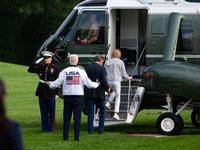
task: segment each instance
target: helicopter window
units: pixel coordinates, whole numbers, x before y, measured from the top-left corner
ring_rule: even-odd
[[[194,34],[193,30],[180,30],[179,33],[178,41],[177,46],[177,51],[192,51],[193,49],[193,40]]]
[[[106,21],[104,20],[106,19],[105,14],[106,16],[105,11],[84,11],[81,15],[81,17],[78,28],[76,32],[75,39],[74,38],[74,43],[79,44],[104,44],[105,25]]]
[[[78,10],[73,10],[75,11],[72,11],[65,21],[63,23],[55,34],[58,38],[66,43],[68,43],[71,37],[72,32],[74,25],[77,15]]]
[[[75,21],[77,16],[78,10],[73,10],[70,14],[62,24],[53,36],[49,38],[44,47],[45,47],[44,50],[48,50],[54,53],[53,60],[52,62],[55,63],[64,63],[66,58],[67,50],[66,46],[64,44],[69,42],[69,40],[70,40]]]

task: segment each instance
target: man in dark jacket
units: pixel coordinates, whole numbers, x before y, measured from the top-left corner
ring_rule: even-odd
[[[98,55],[96,56],[95,57],[95,63],[86,68],[86,73],[87,73],[89,78],[93,81],[96,81],[98,78],[98,82],[100,82],[100,86],[98,88],[94,89],[90,89],[86,88],[86,91],[85,96],[87,99],[88,118],[88,132],[89,134],[93,134],[94,130],[93,129],[94,109],[95,103],[97,107],[100,108],[100,116],[98,132],[99,134],[103,133],[104,129],[105,111],[105,91],[110,91],[106,78],[106,71],[104,67],[102,66],[103,60],[103,56],[99,55]]]
[[[52,56],[55,55],[51,52],[47,51],[43,51],[42,53],[43,57],[39,59],[30,65],[28,72],[32,73],[36,73],[38,74],[40,78],[40,82],[38,84],[37,91],[36,89],[36,94],[39,98],[40,110],[41,114],[42,128],[42,132],[46,132],[47,131],[51,132],[55,132],[55,101],[58,96],[59,92],[58,89],[50,89],[48,85],[47,86],[47,82],[52,82],[58,78],[60,71],[58,67],[51,63],[52,61]],[[42,60],[44,63],[44,65],[39,64]]]

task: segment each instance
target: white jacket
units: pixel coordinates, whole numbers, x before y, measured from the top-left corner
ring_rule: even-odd
[[[122,77],[129,79],[130,79],[129,75],[126,72],[124,62],[118,58],[113,58],[108,60],[107,60],[105,64],[105,68],[107,72],[107,80],[110,81],[122,81]]]
[[[88,77],[85,71],[77,67],[71,67],[71,66],[63,70],[62,71],[59,76],[55,81],[50,84],[50,88],[56,88],[62,85],[62,92],[64,96],[69,95],[74,95],[83,96],[84,94],[84,85],[89,88],[96,88],[98,87],[98,83],[96,82],[92,82]]]

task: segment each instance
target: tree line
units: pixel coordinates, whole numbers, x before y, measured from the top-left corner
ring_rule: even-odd
[[[49,37],[49,33],[54,29],[58,28],[72,10],[74,6],[84,0],[14,0],[1,0],[0,3],[0,61],[12,63],[25,65],[29,65],[34,59],[36,53],[42,43]]]

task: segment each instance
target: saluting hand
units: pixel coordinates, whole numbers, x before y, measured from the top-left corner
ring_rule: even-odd
[[[45,58],[41,57],[43,58],[38,59],[36,62],[36,64],[38,64]]]

